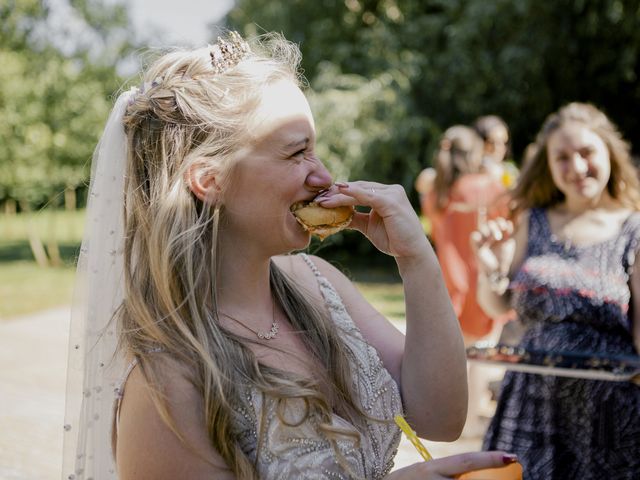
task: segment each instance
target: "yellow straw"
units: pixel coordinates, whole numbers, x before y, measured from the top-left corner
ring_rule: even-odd
[[[433,458],[430,454],[417,436],[414,430],[412,430],[408,423],[405,420],[402,415],[399,414],[394,417],[395,422],[398,426],[404,433],[418,451],[425,461],[429,461],[433,459]]]

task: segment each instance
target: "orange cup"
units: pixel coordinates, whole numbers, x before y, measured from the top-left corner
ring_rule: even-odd
[[[504,467],[478,470],[465,473],[456,478],[460,480],[522,480],[523,472],[522,466],[517,462]]]

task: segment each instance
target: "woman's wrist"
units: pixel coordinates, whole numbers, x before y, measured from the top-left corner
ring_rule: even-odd
[[[434,268],[439,269],[439,264],[436,256],[432,249],[429,247],[423,251],[416,255],[410,256],[395,257],[396,262],[400,276],[404,278],[408,275],[410,275],[414,272],[424,273],[424,272]]]

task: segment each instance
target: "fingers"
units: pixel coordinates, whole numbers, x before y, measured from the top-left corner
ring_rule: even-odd
[[[406,202],[406,208],[410,207],[404,189],[398,185],[387,185],[374,182],[362,181],[337,182],[314,200],[321,205],[328,208],[345,205],[372,207],[382,217],[391,214]],[[370,213],[356,212],[349,228],[364,231],[369,220]]]
[[[374,182],[358,181],[352,182],[337,182],[318,196],[315,201],[325,207],[331,207],[347,205],[354,206],[365,206],[374,207],[375,204],[380,205],[380,200],[388,194],[391,186]],[[348,228],[366,233],[370,219],[370,213],[360,212],[356,211]]]
[[[476,249],[484,245],[490,245],[510,238],[513,233],[513,223],[502,217],[486,221],[479,224],[477,230],[472,233],[470,239],[471,237],[472,246]]]
[[[489,451],[487,452],[470,452],[442,458],[429,462],[434,471],[446,478],[453,478],[458,475],[475,470],[494,468],[499,468],[516,462],[517,458],[515,455],[499,451]]]
[[[382,197],[389,193],[397,193],[399,188],[405,195],[404,189],[397,185],[386,185],[375,182],[363,181],[355,181],[351,182],[337,182],[324,193],[319,200],[324,201],[330,200],[350,201],[354,205],[361,205],[370,206],[374,199]]]

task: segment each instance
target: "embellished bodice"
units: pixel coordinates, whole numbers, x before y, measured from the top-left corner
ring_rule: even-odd
[[[400,439],[400,432],[393,422],[393,416],[403,411],[397,385],[383,365],[375,349],[367,343],[347,312],[339,295],[330,283],[319,271],[308,256],[303,254],[304,259],[314,273],[332,320],[340,331],[341,337],[346,344],[353,376],[353,386],[362,409],[372,417],[386,421],[367,420],[366,431],[362,432],[359,446],[347,437],[336,442],[339,454],[348,466],[348,470],[342,467],[329,440],[323,437],[318,427],[320,420],[311,414],[301,423],[306,408],[303,400],[288,401],[283,414],[285,422],[281,421],[276,411],[277,402],[257,390],[247,389],[240,403],[234,410],[234,432],[244,452],[254,461],[261,479],[346,479],[350,478],[381,479],[391,470]],[[354,428],[343,418],[334,413],[331,425]]]
[[[534,208],[530,212],[528,246],[524,262],[513,278],[509,287],[512,293],[512,304],[519,318],[528,329],[523,341],[526,347],[557,351],[567,350],[576,351],[606,352],[610,354],[633,354],[630,319],[628,314],[630,301],[629,277],[640,242],[640,213],[633,213],[626,220],[617,235],[604,241],[588,246],[578,246],[559,240],[552,234],[545,209]]]

